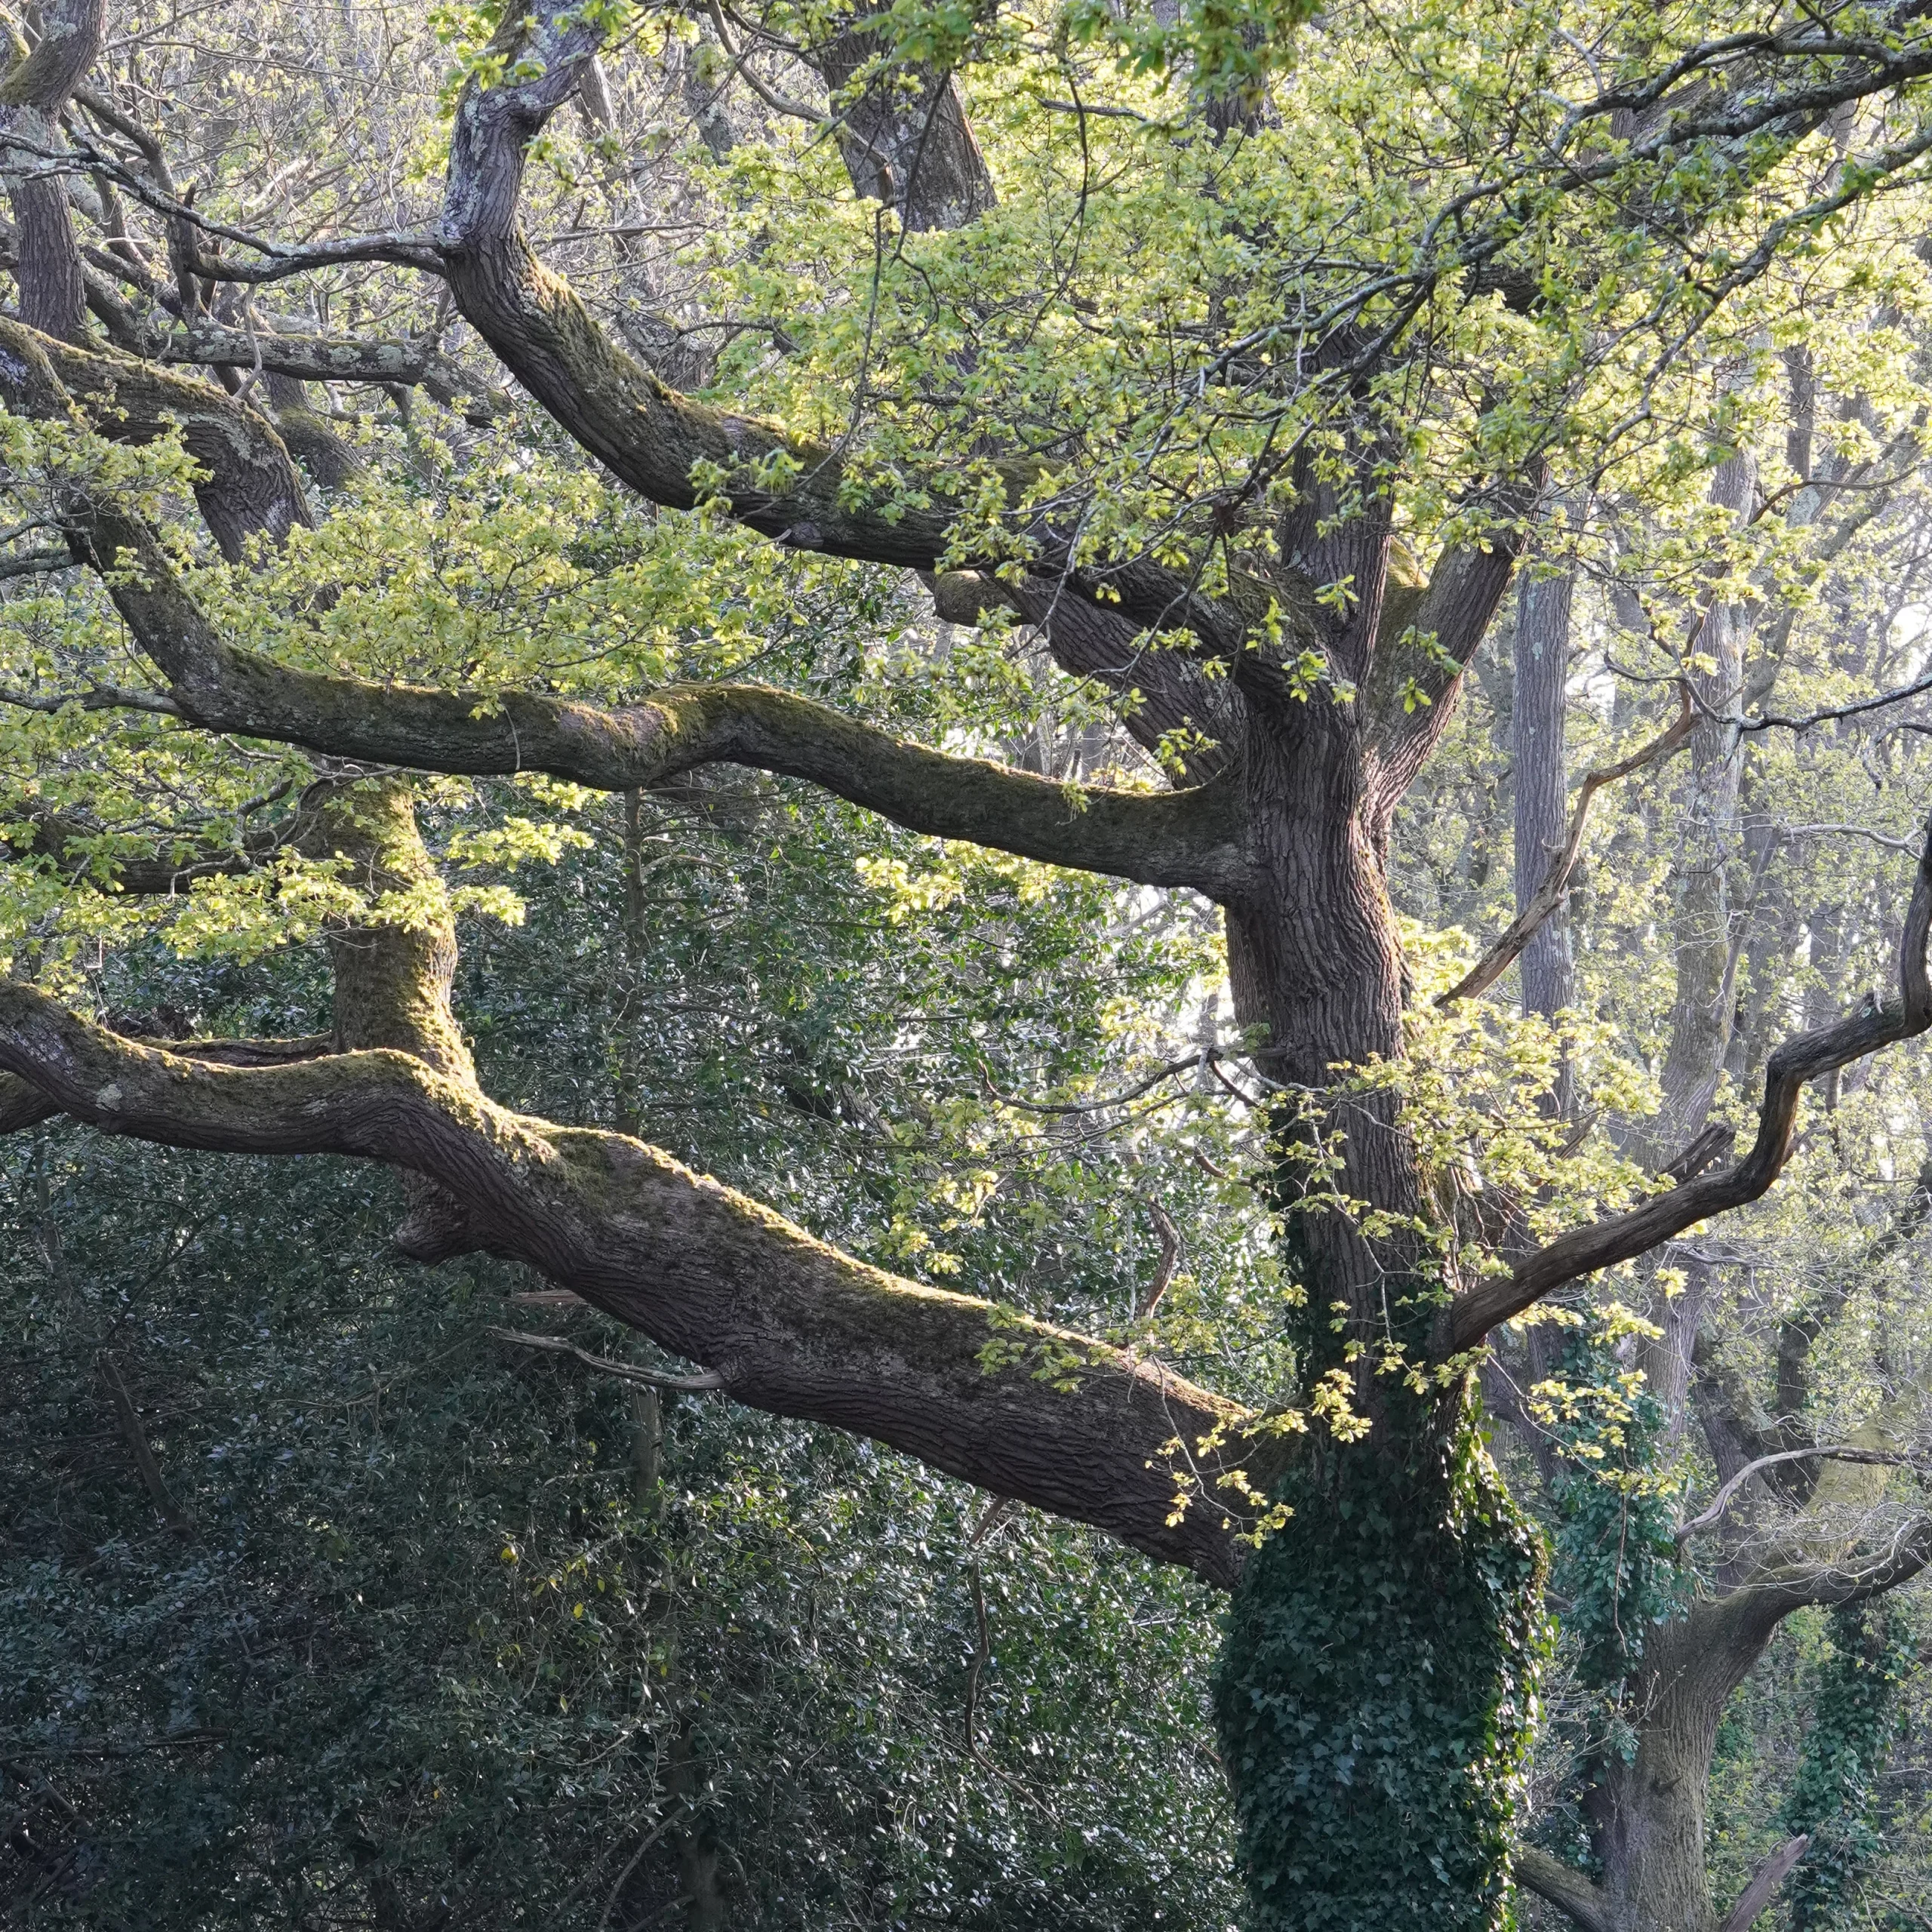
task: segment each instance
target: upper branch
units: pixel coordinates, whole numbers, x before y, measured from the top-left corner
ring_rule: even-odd
[[[537,694],[443,691],[306,672],[230,645],[217,635],[145,527],[111,508],[88,502],[72,506],[73,527],[142,648],[165,672],[181,715],[207,728],[303,746],[332,755],[420,770],[482,776],[538,771],[608,791],[654,785],[709,762],[737,763],[808,780],[918,832],[974,842],[1045,862],[1153,884],[1188,886],[1218,897],[1237,891],[1245,872],[1235,786],[1226,779],[1182,792],[1145,794],[1066,786],[985,761],[921,748],[802,697],[760,686],[672,686],[634,706],[608,709]]]
[[[943,469],[895,476],[889,502],[880,485],[856,477],[838,451],[758,420],[698,403],[669,388],[611,338],[565,279],[537,259],[518,224],[517,213],[527,149],[551,115],[571,98],[606,29],[566,0],[542,0],[526,11],[506,14],[493,45],[509,72],[534,78],[466,85],[457,107],[438,247],[453,300],[518,381],[585,449],[651,502],[687,509],[707,499],[700,474],[723,477],[730,513],[737,521],[787,546],[928,571],[942,566],[963,501]],[[1029,579],[1050,604],[1096,605],[1147,631],[1194,631],[1204,650],[1240,670],[1244,626],[1232,611],[1195,590],[1189,576],[1140,557],[1094,567],[1076,564],[1071,532],[1051,515],[1017,512],[1011,535],[1028,549]],[[1037,474],[1035,463],[1004,466],[1008,499],[1016,502]]]
[[[211,385],[119,355],[95,353],[0,318],[0,392],[11,409],[45,420],[57,420],[78,401],[103,435],[137,446],[152,442],[173,428],[205,474],[193,487],[205,521],[226,557],[238,561],[250,536],[261,533],[278,542],[295,525],[314,521],[300,475],[281,437],[261,412]]]
[[[1904,924],[1899,967],[1900,997],[1787,1041],[1770,1056],[1757,1137],[1746,1158],[1731,1168],[1688,1180],[1629,1211],[1564,1233],[1529,1257],[1508,1276],[1482,1281],[1455,1300],[1444,1312],[1441,1343],[1446,1354],[1473,1347],[1490,1330],[1570,1281],[1649,1251],[1698,1222],[1758,1198],[1768,1189],[1788,1158],[1800,1094],[1806,1082],[1932,1026],[1932,979],[1928,979],[1925,948],[1932,926],[1932,832],[1928,833],[1926,852],[1920,858]]]
[[[1429,757],[1451,715],[1462,673],[1477,650],[1507,587],[1521,552],[1520,536],[1514,521],[1484,542],[1460,544],[1444,552],[1419,597],[1388,599],[1365,694],[1369,712],[1372,796],[1380,812],[1391,814]],[[1501,493],[1506,507],[1515,517],[1525,513],[1531,491],[1527,484]]]

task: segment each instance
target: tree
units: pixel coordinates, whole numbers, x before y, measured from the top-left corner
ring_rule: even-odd
[[[1534,1239],[1466,1232],[1404,1098],[1407,968],[1387,893],[1392,832],[1551,489],[1621,465],[1661,516],[1740,458],[1743,380],[1706,380],[1837,292],[1905,285],[1910,225],[1898,198],[1924,145],[1915,88],[1932,56],[1909,14],[1749,33],[1445,9],[1307,19],[1277,106],[1267,96],[1301,9],[1068,11],[1051,25],[903,11],[802,26],[859,190],[894,199],[806,228],[777,191],[750,198],[761,235],[734,265],[713,401],[682,395],[623,346],[525,232],[525,174],[555,162],[555,127],[636,20],[605,5],[463,17],[440,212],[372,229],[321,210],[321,239],[277,241],[174,189],[162,139],[85,77],[103,30],[98,0],[65,0],[7,83],[22,320],[0,325],[0,381],[21,487],[106,595],[149,690],[122,683],[120,643],[74,626],[37,654],[20,846],[40,893],[197,888],[187,917],[327,934],[335,999],[326,1041],[146,1041],[78,1011],[73,938],[91,915],[37,906],[0,998],[11,1111],[217,1152],[346,1154],[401,1169],[411,1192],[398,1247],[426,1262],[481,1250],[523,1262],[706,1371],[737,1402],[865,1434],[992,1492],[1093,1526],[1235,1592],[1217,1708],[1259,1924],[1500,1925],[1540,1647],[1538,1547],[1481,1445],[1472,1373],[1488,1334],[1567,1285],[1764,1194],[1786,1160],[1804,1083],[1932,1026],[1932,877],[1919,872],[1902,923],[1897,997],[1798,1034],[1770,1054],[1755,1138],[1742,1160],[1654,1192],[1605,1169],[1566,1190],[1554,1132],[1529,1134]],[[1183,1379],[1140,1349],[866,1266],[626,1133],[516,1115],[487,1096],[451,1005],[458,907],[421,833],[420,774],[518,779],[635,792],[726,762],[810,783],[912,831],[1212,902],[1266,1129],[1289,1374],[1246,1404]],[[483,416],[501,399],[421,344],[293,331],[252,309],[253,291],[360,263],[426,278],[560,431],[639,497],[683,517],[665,623],[746,595],[744,533],[789,554],[924,575],[948,622],[1029,626],[1173,783],[1071,783],[918,743],[815,696],[742,682],[578,672],[601,651],[529,657],[502,635],[396,638],[377,627],[248,376],[441,386]],[[219,804],[240,835],[100,811],[83,818],[44,801],[60,760],[122,758]],[[1012,146],[979,183],[950,70],[998,60],[987,91]],[[916,177],[940,122],[955,190],[921,213]],[[1857,246],[1784,273],[1831,222],[1854,223]],[[901,169],[900,89],[933,108]],[[187,488],[225,565],[168,517]],[[1876,1586],[1923,1563],[1924,1535],[1900,1543]],[[1700,628],[1730,605],[1690,569]],[[1105,60],[1132,100],[1084,104]],[[229,371],[233,390],[167,371],[170,360]],[[1025,116],[1071,134],[1027,147]],[[73,203],[102,238],[75,252]],[[1700,562],[1727,540],[1689,528]]]

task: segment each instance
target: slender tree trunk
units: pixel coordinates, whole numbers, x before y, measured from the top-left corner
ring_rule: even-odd
[[[1515,892],[1517,912],[1524,910],[1562,847],[1567,830],[1566,740],[1567,676],[1574,586],[1573,574],[1540,575],[1532,571],[1519,580],[1511,734],[1515,784]],[[1567,906],[1560,906],[1531,937],[1520,958],[1523,1012],[1550,1017],[1574,1003],[1575,976]],[[1558,1094],[1559,1111],[1569,1112],[1567,1094]]]
[[[1743,655],[1753,622],[1750,607],[1720,603],[1712,606],[1699,635],[1696,664],[1688,673],[1704,712],[1692,737],[1690,777],[1685,804],[1679,894],[1674,924],[1677,982],[1670,1041],[1661,1078],[1664,1104],[1649,1136],[1652,1164],[1657,1164],[1702,1129],[1713,1097],[1730,1035],[1736,964],[1730,872],[1737,854],[1737,814],[1743,752],[1736,729],[1721,721],[1734,710],[1742,685]],[[1712,480],[1711,500],[1741,519],[1750,514],[1756,491],[1756,466],[1741,454],[1723,463]]]

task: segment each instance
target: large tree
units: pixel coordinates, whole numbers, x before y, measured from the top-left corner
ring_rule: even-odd
[[[411,130],[356,193],[304,189],[299,242],[260,231],[283,175],[214,199],[179,183],[141,73],[112,64],[102,0],[62,0],[0,88],[19,313],[0,325],[12,484],[61,549],[22,554],[20,571],[82,570],[57,645],[23,651],[17,850],[29,879],[0,1013],[10,1121],[51,1115],[184,1148],[362,1157],[409,1177],[401,1250],[426,1262],[481,1249],[520,1260],[689,1361],[734,1401],[868,1435],[1003,1497],[1089,1524],[1235,1592],[1217,1702],[1257,1922],[1285,1926],[1500,1925],[1540,1650],[1538,1548],[1480,1444],[1472,1372],[1490,1334],[1562,1288],[1764,1194],[1786,1161],[1804,1084],[1932,1026],[1932,875],[1919,869],[1900,924],[1896,990],[1771,1052],[1755,1135],[1734,1164],[1660,1148],[1661,1190],[1602,1171],[1565,1194],[1551,1135],[1532,1237],[1470,1219],[1406,1094],[1411,977],[1389,896],[1392,829],[1552,493],[1615,472],[1662,518],[1736,466],[1771,338],[1847,301],[1912,300],[1909,195],[1926,134],[1915,90],[1932,57],[1910,9],[1749,31],[1561,8],[1233,9],[712,17],[722,55],[772,112],[812,131],[786,171],[735,156],[675,211],[612,208],[614,300],[589,304],[564,272],[597,168],[623,171],[611,78],[665,57],[656,22],[602,4],[444,18],[458,47],[445,158]],[[484,1093],[452,1002],[458,906],[422,836],[423,774],[644,791],[721,763],[804,780],[914,832],[1208,901],[1221,913],[1233,1013],[1265,1137],[1286,1371],[1244,1403],[1192,1383],[1145,1352],[866,1265],[630,1134],[515,1115]],[[1147,757],[1110,784],[974,757],[970,718],[935,749],[815,694],[724,679],[655,681],[601,611],[572,633],[383,629],[310,496],[361,460],[303,386],[364,381],[502,411],[501,374],[625,488],[675,516],[682,574],[659,583],[668,629],[750,598],[746,535],[786,554],[921,575],[949,623],[1033,635]],[[63,890],[325,934],[335,983],[326,1040],[158,1041],[87,1013],[55,897]],[[1675,596],[1695,622],[1679,675],[1720,767],[1741,692],[1704,668],[1734,595],[1722,528],[1681,518]],[[401,332],[266,311],[266,291],[376,266],[343,306],[386,322],[384,290],[432,284],[435,321]],[[625,247],[656,228],[739,233],[706,303]],[[532,165],[568,183],[548,260],[521,216]],[[458,318],[500,367],[482,381],[445,351]],[[117,756],[144,760],[147,811],[128,808]],[[852,186],[828,201],[811,171],[834,148]],[[1893,1549],[1870,1587],[1924,1561],[1923,1537]],[[433,219],[409,198],[429,160],[444,177]],[[987,76],[979,140],[957,69]],[[590,132],[574,163],[558,117],[574,106]],[[177,512],[191,490],[214,552]]]

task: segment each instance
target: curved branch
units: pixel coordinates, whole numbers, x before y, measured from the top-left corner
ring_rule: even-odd
[[[530,78],[466,84],[456,111],[445,205],[436,230],[444,272],[454,303],[518,380],[582,447],[649,501],[681,510],[715,499],[699,476],[721,477],[729,513],[739,523],[789,547],[925,571],[941,568],[964,500],[943,472],[895,470],[889,482],[857,476],[838,451],[768,423],[700,404],[672,389],[614,341],[566,281],[536,257],[517,221],[525,152],[551,115],[571,100],[606,33],[604,17],[560,0],[542,0],[526,11],[507,12],[491,46],[507,72]],[[1195,591],[1189,577],[1142,557],[1088,567],[1076,564],[1069,533],[1043,510],[1015,511],[1011,536],[1029,555],[1029,583],[1055,603],[1089,605],[1131,620],[1137,630],[1195,632],[1204,650],[1244,673],[1244,625],[1233,613]],[[997,464],[1010,503],[1017,504],[1040,472],[1036,462]]]
[[[294,526],[313,523],[300,476],[278,434],[262,413],[215,387],[121,355],[85,350],[0,317],[0,389],[10,408],[45,420],[56,417],[77,400],[101,435],[139,447],[178,429],[183,446],[207,475],[194,485],[196,499],[211,532],[230,561],[241,558],[248,537],[261,532],[278,541]]]
[[[1927,854],[1920,859],[1904,924],[1899,966],[1900,997],[1786,1041],[1770,1057],[1756,1138],[1744,1159],[1731,1168],[1688,1180],[1629,1211],[1562,1234],[1528,1257],[1508,1276],[1484,1281],[1456,1299],[1445,1312],[1441,1340],[1445,1353],[1474,1347],[1493,1328],[1568,1281],[1651,1251],[1700,1221],[1758,1199],[1774,1183],[1789,1156],[1800,1094],[1806,1082],[1932,1027],[1932,979],[1928,979],[1925,947],[1932,928],[1932,833],[1928,833]]]
[[[1515,1850],[1511,1860],[1512,1874],[1518,1883],[1567,1913],[1584,1932],[1614,1932],[1611,1903],[1606,1895],[1586,1877],[1541,1848],[1524,1844]]]
[[[1279,1462],[1278,1444],[1251,1441],[1249,1413],[1144,1359],[981,1300],[898,1278],[836,1251],[762,1206],[629,1137],[516,1116],[410,1055],[386,1049],[342,1054],[283,1067],[240,1069],[132,1042],[82,1020],[34,988],[0,983],[0,1066],[29,1081],[67,1114],[108,1131],[173,1146],[258,1154],[334,1153],[366,1158],[427,1177],[467,1220],[469,1245],[520,1260],[718,1377],[723,1392],[749,1405],[865,1434],[992,1491],[1097,1527],[1136,1548],[1229,1587],[1240,1567],[1241,1521],[1217,1484],[1237,1463]]]
[[[1910,1466],[1913,1460],[1907,1456],[1843,1445],[1831,1445],[1788,1450],[1756,1458],[1735,1472],[1721,1487],[1710,1505],[1697,1517],[1684,1523],[1674,1532],[1674,1540],[1679,1549],[1691,1538],[1715,1526],[1721,1521],[1743,1484],[1752,1476],[1776,1466],[1807,1458],[1824,1458],[1871,1466]]]
[[[75,521],[140,645],[167,675],[181,715],[209,729],[300,745],[340,757],[475,777],[540,771],[605,791],[654,786],[706,763],[736,763],[808,780],[918,832],[964,840],[1042,861],[1152,884],[1190,886],[1217,897],[1234,892],[1245,875],[1235,785],[1228,779],[1181,792],[1143,794],[1063,785],[993,763],[918,747],[809,700],[759,685],[672,686],[635,705],[611,709],[537,694],[444,691],[300,672],[228,645],[217,635],[147,530],[118,512],[92,504],[74,506]]]

